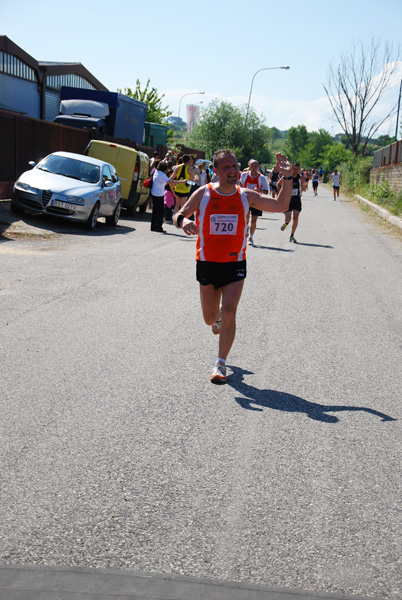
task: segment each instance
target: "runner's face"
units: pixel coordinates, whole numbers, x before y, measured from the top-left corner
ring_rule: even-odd
[[[258,171],[259,163],[257,162],[252,162],[250,165],[250,171],[253,176],[257,175]]]
[[[296,175],[300,174],[300,166],[294,166],[293,169],[293,177],[298,176]]]
[[[231,184],[235,185],[237,181],[239,172],[238,161],[234,155],[226,155],[219,159],[219,163],[215,170],[219,177],[219,181],[223,183]]]

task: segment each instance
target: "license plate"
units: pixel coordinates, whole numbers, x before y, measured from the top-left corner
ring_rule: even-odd
[[[55,199],[52,201],[52,205],[56,207],[62,208],[67,210],[71,210],[75,211],[75,205],[68,203],[60,201],[60,200]]]

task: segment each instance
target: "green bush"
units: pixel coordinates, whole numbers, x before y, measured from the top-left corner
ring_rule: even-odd
[[[373,165],[373,161],[372,157],[361,157],[351,156],[346,159],[338,162],[338,169],[342,175],[342,188],[348,194],[352,196],[356,194],[360,195],[383,207],[396,216],[402,216],[402,192],[396,193],[389,185],[388,180],[381,178],[378,184],[370,184],[370,172]],[[336,157],[341,158],[340,148],[336,148],[336,146],[331,146],[323,159],[327,161],[325,165],[330,170],[326,171],[327,178],[333,166],[330,160],[330,152],[337,152]]]
[[[373,162],[373,158],[362,158],[355,157],[349,160],[346,164],[342,165],[341,171],[342,175],[342,184],[347,193],[355,194],[358,193],[362,193],[363,189],[369,184],[370,172]]]
[[[378,184],[373,184],[367,187],[365,191],[365,197],[367,198],[376,204],[382,206],[388,210],[393,214],[397,216],[402,215],[402,192],[397,193],[390,188],[388,180],[381,178]]]

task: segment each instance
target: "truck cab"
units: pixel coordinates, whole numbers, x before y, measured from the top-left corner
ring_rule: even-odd
[[[106,103],[94,101],[74,99],[60,100],[60,113],[54,120],[55,123],[81,128],[95,129],[97,133],[102,134],[107,133],[106,119],[109,115],[109,107]]]

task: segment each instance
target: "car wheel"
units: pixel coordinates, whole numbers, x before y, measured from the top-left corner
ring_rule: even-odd
[[[120,199],[115,208],[113,215],[109,217],[106,217],[106,224],[112,226],[116,226],[120,217],[122,205],[122,201]]]
[[[25,209],[12,201],[11,200],[10,208],[13,213],[18,215],[22,215],[25,213]]]
[[[99,203],[96,203],[88,219],[85,224],[85,228],[90,231],[92,231],[96,228],[97,221],[99,214]]]

